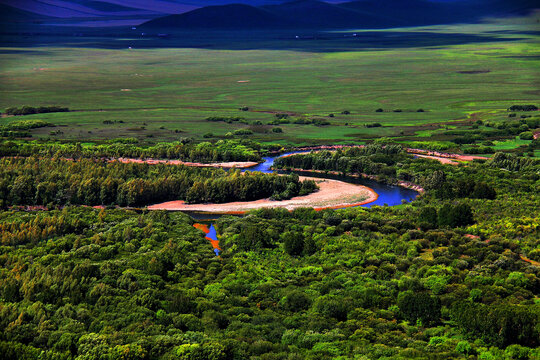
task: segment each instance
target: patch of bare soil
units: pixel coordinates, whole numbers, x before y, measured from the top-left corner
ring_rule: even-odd
[[[145,159],[123,158],[119,158],[112,161],[119,161],[123,163],[137,163],[158,164],[181,165],[196,167],[203,167],[226,168],[250,168],[259,164],[256,162],[232,162],[210,163],[206,163],[186,162],[178,160]]]

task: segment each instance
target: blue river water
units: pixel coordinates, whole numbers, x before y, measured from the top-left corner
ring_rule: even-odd
[[[366,204],[360,206],[369,208],[375,205],[382,206],[393,206],[402,204],[403,201],[408,202],[414,200],[419,194],[417,191],[393,185],[384,184],[373,180],[347,177],[337,176],[339,175],[321,174],[308,172],[294,171],[300,175],[304,175],[313,177],[334,179],[366,186],[374,190],[379,196],[376,201]],[[301,153],[306,153],[310,151],[299,151],[295,152],[286,153],[276,157],[263,157],[264,162],[250,168],[244,169],[241,171],[257,171],[267,173],[271,173],[276,172],[271,169],[277,157]],[[219,218],[221,215],[189,213],[193,218],[209,220]],[[210,232],[205,236],[213,240],[218,240],[216,231],[214,224],[210,224]],[[219,249],[214,249],[215,254],[219,256]]]
[[[377,200],[371,203],[359,206],[366,207],[370,207],[375,205],[384,206],[384,205],[393,206],[402,204],[403,200],[407,202],[414,200],[418,196],[418,192],[414,190],[405,188],[399,186],[384,184],[373,180],[365,179],[359,179],[348,177],[343,177],[335,175],[328,175],[306,172],[297,171],[296,173],[307,176],[334,179],[366,186],[374,190],[379,196]],[[254,167],[245,169],[242,171],[258,171],[266,173],[276,172],[271,169],[276,158],[294,154],[309,153],[309,151],[298,151],[296,152],[289,152],[276,157],[263,157],[264,162]]]

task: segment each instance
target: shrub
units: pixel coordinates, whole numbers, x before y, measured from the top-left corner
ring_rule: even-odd
[[[538,107],[534,105],[513,105],[507,110],[510,111],[537,111],[538,109]]]
[[[424,326],[430,326],[439,322],[441,314],[441,305],[439,299],[426,293],[415,293],[410,291],[398,294],[398,305],[401,315],[407,320],[415,324],[417,320],[420,320]]]
[[[252,135],[253,133],[254,132],[248,129],[238,129],[233,132],[234,135]]]
[[[519,138],[522,140],[533,140],[534,138],[534,136],[532,132],[530,131],[526,131],[519,134]]]

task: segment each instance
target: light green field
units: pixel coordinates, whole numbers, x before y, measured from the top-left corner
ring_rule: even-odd
[[[503,141],[495,141],[494,144],[493,148],[496,150],[508,150],[516,148],[522,146],[526,146],[530,144],[532,140],[522,140],[518,138],[520,137],[515,137],[517,138]]]
[[[341,52],[315,52],[284,50],[221,50],[187,49],[114,50],[82,48],[42,48],[1,50],[0,84],[0,108],[27,105],[65,105],[75,112],[27,116],[53,122],[62,133],[52,136],[49,128],[33,130],[34,137],[48,137],[74,139],[110,138],[126,136],[157,140],[173,140],[182,137],[200,138],[208,132],[220,137],[238,128],[251,128],[254,132],[251,138],[271,142],[294,143],[357,141],[383,136],[417,135],[424,140],[442,131],[430,125],[465,120],[472,114],[479,113],[489,119],[491,111],[498,111],[500,119],[505,118],[504,110],[511,105],[538,102],[540,92],[533,79],[538,79],[540,64],[540,51],[536,38],[529,34],[518,41],[510,37],[504,41],[426,48],[397,48]],[[271,126],[251,126],[257,119],[266,125],[279,111],[291,113],[292,117],[323,118],[332,124],[328,126],[282,124],[283,134],[271,133]],[[248,124],[204,121],[207,116],[242,116]],[[363,124],[377,122],[385,126],[377,128],[366,128]],[[118,121],[110,126],[102,123],[106,120]],[[237,110],[248,105],[250,112]],[[343,110],[351,111],[351,115],[340,115]],[[386,112],[376,113],[376,108],[382,108]]]

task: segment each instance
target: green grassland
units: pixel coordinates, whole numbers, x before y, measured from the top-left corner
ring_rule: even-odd
[[[469,129],[473,120],[505,121],[508,107],[513,104],[536,103],[540,93],[533,79],[538,79],[540,58],[537,36],[521,34],[493,36],[494,42],[410,48],[398,47],[327,52],[322,51],[268,50],[223,50],[184,48],[164,49],[106,49],[63,47],[0,49],[0,107],[54,105],[68,106],[72,112],[29,115],[25,117],[44,120],[58,126],[31,130],[33,137],[87,140],[127,136],[149,141],[168,141],[186,137],[202,139],[204,134],[222,137],[235,129],[248,128],[253,131],[251,138],[267,142],[294,143],[321,143],[358,142],[384,136],[410,140],[419,137],[423,140],[447,140],[443,133],[452,126]],[[269,122],[275,119],[275,113],[289,113],[292,121],[298,118],[320,118],[331,123],[326,126],[281,124],[284,133],[274,133]],[[246,121],[231,123],[205,121],[208,116],[242,116]],[[466,26],[464,32],[493,31],[493,25]],[[440,32],[460,31],[455,27],[429,29]],[[381,123],[383,127],[365,128],[365,123]],[[428,31],[424,29],[403,29],[403,31]],[[245,105],[250,111],[239,111]],[[2,124],[13,118],[2,118]],[[340,114],[345,110],[350,111],[349,115]],[[381,107],[385,112],[374,112]]]

